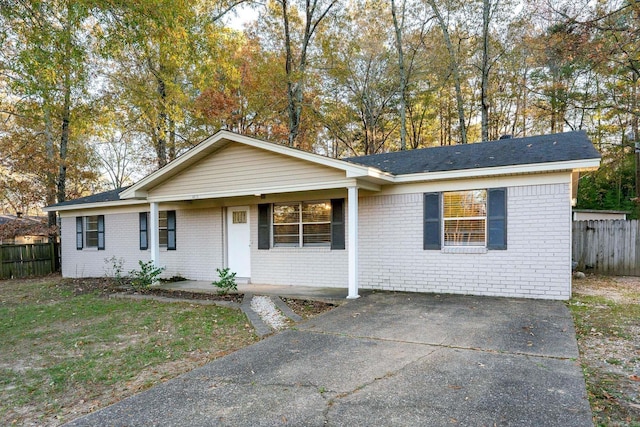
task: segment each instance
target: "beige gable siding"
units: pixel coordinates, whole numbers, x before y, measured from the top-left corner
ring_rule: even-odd
[[[239,144],[230,144],[229,146],[205,158],[181,173],[149,191],[149,197],[159,197],[213,193],[222,191],[226,192],[319,183],[344,179],[346,174],[342,171],[273,153],[256,148]]]

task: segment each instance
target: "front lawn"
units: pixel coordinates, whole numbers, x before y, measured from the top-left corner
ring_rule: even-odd
[[[569,304],[575,323],[581,362],[586,381],[589,398],[594,417],[594,423],[598,426],[640,426],[640,278],[588,276],[586,280],[574,280],[574,295]]]
[[[108,280],[68,280],[53,276],[44,279],[12,280],[0,281],[0,425],[58,425],[115,402],[256,341],[252,328],[241,311],[217,306],[107,298],[111,285]]]

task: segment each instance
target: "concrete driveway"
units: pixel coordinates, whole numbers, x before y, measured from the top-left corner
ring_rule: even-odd
[[[593,424],[580,367],[574,329],[569,312],[561,302],[479,297],[380,293],[368,293],[329,312],[149,390],[72,422],[70,426],[280,426],[589,426]]]

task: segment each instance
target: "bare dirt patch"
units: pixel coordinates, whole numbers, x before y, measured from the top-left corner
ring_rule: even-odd
[[[573,285],[574,296],[569,305],[574,317],[581,360],[596,425],[611,426],[640,426],[640,277],[610,277],[589,275],[586,279],[574,280]]]
[[[585,279],[573,280],[573,291],[574,295],[581,295],[600,296],[621,304],[640,304],[640,277],[616,277],[589,275]]]
[[[320,301],[308,300],[304,300],[288,298],[282,298],[283,300],[293,311],[304,319],[310,318],[331,310],[339,304],[334,304]]]

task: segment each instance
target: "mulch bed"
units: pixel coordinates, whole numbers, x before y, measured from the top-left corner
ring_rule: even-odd
[[[304,300],[288,298],[281,298],[295,313],[304,318],[309,318],[323,313],[337,307],[338,304],[334,304],[318,301],[308,300]]]
[[[104,277],[105,278],[78,278],[74,279],[70,278],[63,279],[58,285],[59,286],[73,291],[73,295],[78,295],[97,292],[101,295],[109,295],[115,293],[123,293],[160,296],[167,298],[199,300],[222,301],[234,302],[240,304],[245,296],[242,294],[231,294],[221,295],[214,293],[194,292],[165,289],[151,289],[140,291],[135,291],[129,288],[119,286],[113,279]],[[291,298],[282,298],[285,303],[297,314],[306,319],[318,315],[335,308],[337,304],[328,303],[319,301],[295,299]]]
[[[199,300],[222,301],[234,302],[239,304],[243,301],[244,294],[231,294],[221,295],[213,293],[197,292],[163,289],[150,289],[143,291],[130,291],[134,293],[159,296],[169,298]]]

